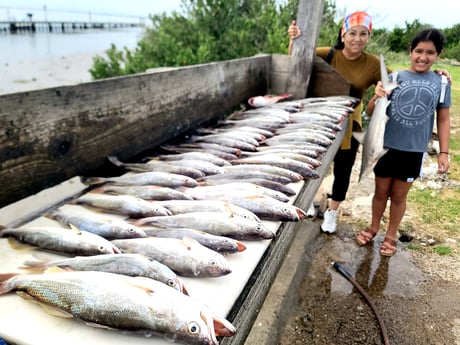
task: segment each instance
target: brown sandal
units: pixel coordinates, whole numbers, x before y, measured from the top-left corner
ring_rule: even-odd
[[[378,230],[374,230],[368,227],[356,235],[356,241],[359,245],[363,246],[369,244],[377,234]]]
[[[396,240],[389,237],[385,237],[381,247],[380,250],[380,255],[390,257],[394,255],[396,253],[397,249],[397,245]]]

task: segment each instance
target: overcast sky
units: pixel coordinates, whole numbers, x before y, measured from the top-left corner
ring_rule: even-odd
[[[411,22],[418,18],[422,23],[428,23],[439,28],[447,28],[460,23],[460,1],[454,0],[336,0],[337,9],[341,12],[347,13],[357,10],[366,10],[372,16],[375,28],[383,28],[392,29],[396,26],[405,28],[405,21]],[[75,1],[54,0],[0,0],[0,21],[12,16],[19,20],[27,18],[26,14],[28,10],[34,9],[34,19],[43,19],[44,13],[44,7],[46,4],[48,19],[60,13],[55,10],[68,10],[79,11],[83,13],[100,13],[121,14],[135,17],[146,16],[150,14],[157,14],[174,10],[180,10],[180,0],[82,0]],[[14,11],[13,8],[21,8]]]

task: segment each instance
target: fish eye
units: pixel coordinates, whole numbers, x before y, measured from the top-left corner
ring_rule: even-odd
[[[101,244],[98,248],[98,251],[102,253],[106,251],[106,248],[102,245]]]
[[[258,232],[262,231],[262,227],[259,225],[255,227],[255,230]]]
[[[196,322],[192,322],[188,324],[188,332],[193,335],[199,334],[200,330],[200,326]]]
[[[128,232],[132,233],[136,231],[135,230],[134,228],[130,228],[129,227]]]
[[[175,287],[176,283],[174,280],[170,279],[167,280],[167,285],[171,287]]]
[[[215,260],[210,260],[209,263],[211,266],[217,266],[217,261]]]

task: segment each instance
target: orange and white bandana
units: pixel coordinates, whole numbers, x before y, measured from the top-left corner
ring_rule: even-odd
[[[342,25],[342,32],[341,30],[342,35],[346,33],[351,27],[356,26],[364,26],[368,29],[369,33],[371,32],[372,28],[372,22],[371,18],[366,12],[362,11],[358,11],[352,13],[345,17],[345,18]]]

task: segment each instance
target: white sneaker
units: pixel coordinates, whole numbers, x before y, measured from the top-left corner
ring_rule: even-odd
[[[308,218],[312,218],[316,216],[316,209],[314,203],[312,202],[309,208],[306,213]]]
[[[330,209],[326,210],[323,216],[324,219],[320,229],[324,232],[330,233],[334,233],[336,230],[337,213],[339,213],[335,210],[328,210]]]

